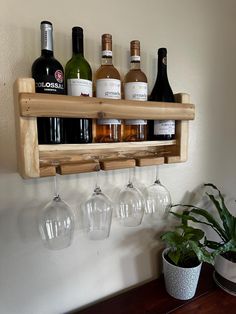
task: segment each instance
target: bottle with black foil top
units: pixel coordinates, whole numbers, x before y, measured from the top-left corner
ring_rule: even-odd
[[[34,78],[36,87],[36,93],[63,94],[65,94],[64,83],[64,73],[62,65],[54,58],[53,49],[53,30],[52,23],[47,21],[41,21],[41,56],[35,60],[32,66],[32,77]],[[59,144],[64,143],[63,132],[63,118],[41,118],[41,117],[37,119],[38,133],[38,138],[39,144]]]
[[[84,57],[84,52],[83,29],[80,27],[76,26],[72,28],[72,48],[73,54],[71,59],[67,63],[65,69],[66,84],[67,94],[73,96],[77,96],[92,97],[92,71],[90,65]],[[64,121],[65,139],[66,143],[92,143],[92,119],[78,118],[65,118]]]
[[[158,48],[158,72],[155,84],[149,98],[150,101],[171,102],[175,102],[173,93],[168,80],[167,69],[167,48]],[[175,120],[156,120],[154,121],[149,121],[148,125],[149,127],[149,140],[171,140],[175,138]]]

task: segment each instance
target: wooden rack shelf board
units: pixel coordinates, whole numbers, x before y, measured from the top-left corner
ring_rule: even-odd
[[[35,93],[35,83],[33,79],[27,78],[21,78],[15,81],[14,87],[18,156],[18,168],[20,173],[23,178],[34,178],[53,175],[57,172],[61,174],[66,174],[95,171],[97,170],[98,166],[102,169],[107,170],[118,169],[130,167],[154,165],[168,163],[182,162],[187,160],[188,142],[188,120],[193,120],[195,115],[195,110],[194,105],[189,103],[189,94],[175,94],[176,103],[149,102],[103,99],[47,94],[39,94]],[[62,117],[108,118],[129,119],[172,119],[176,120],[176,139],[172,141],[154,141],[111,143],[43,145],[38,145],[37,124],[37,117],[44,117]]]
[[[122,100],[104,99],[92,97],[72,96],[45,94],[31,93],[22,93],[19,95],[20,111],[21,115],[27,117],[70,117],[93,118],[95,119],[102,118],[133,119],[143,117],[141,118],[151,120],[155,119],[194,120],[194,107],[192,104],[178,103],[148,102],[127,100]]]

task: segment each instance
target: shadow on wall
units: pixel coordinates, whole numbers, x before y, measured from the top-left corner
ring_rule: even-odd
[[[144,228],[142,229],[138,228],[136,232],[133,232],[126,236],[118,245],[125,253],[120,260],[121,267],[121,271],[123,278],[123,282],[125,286],[133,285],[134,282],[139,282],[139,283],[152,279],[160,276],[162,269],[161,255],[163,248],[163,244],[160,240],[160,235],[163,231],[163,228],[159,228],[158,232],[151,228]],[[132,260],[130,257],[131,252],[134,257]]]
[[[14,110],[13,93],[13,84],[18,77],[29,77],[31,69],[32,57],[38,49],[34,43],[36,43],[35,33],[33,29],[17,27],[8,25],[1,28],[0,32],[1,44],[1,55],[3,56],[0,60],[0,66],[1,70],[0,79],[0,91],[1,97],[0,110],[1,114],[0,135],[0,171],[5,170],[11,173],[16,171],[16,151]]]

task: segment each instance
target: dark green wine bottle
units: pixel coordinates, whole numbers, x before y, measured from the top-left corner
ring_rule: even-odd
[[[155,84],[149,98],[150,101],[171,102],[175,102],[173,93],[168,80],[167,71],[167,48],[160,48],[158,51],[158,72]],[[171,140],[175,138],[175,120],[156,120],[154,121],[149,121],[148,125],[149,133],[149,140]]]
[[[73,54],[71,59],[67,63],[65,69],[66,87],[68,95],[77,96],[83,96],[92,97],[92,72],[91,68],[89,64],[84,57],[83,40],[83,29],[80,27],[72,27],[72,46]],[[92,143],[92,120],[83,118],[66,118],[64,121],[64,129],[65,139],[66,143]]]

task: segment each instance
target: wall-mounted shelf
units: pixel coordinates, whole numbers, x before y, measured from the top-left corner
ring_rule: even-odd
[[[23,178],[32,178],[55,175],[56,171],[62,174],[67,174],[96,171],[98,165],[105,170],[119,169],[140,166],[156,165],[166,163],[182,162],[187,160],[188,140],[188,120],[193,120],[195,115],[194,105],[189,103],[189,95],[180,93],[175,95],[177,103],[150,102],[119,100],[105,99],[58,95],[35,93],[35,84],[33,79],[27,78],[21,78],[16,80],[14,88],[16,121],[17,144],[18,148],[18,168],[20,173]],[[138,119],[157,120],[166,119],[171,119],[176,120],[176,139],[172,141],[154,141],[136,142],[77,144],[38,145],[37,126],[37,117],[76,117],[98,119],[96,118]]]

